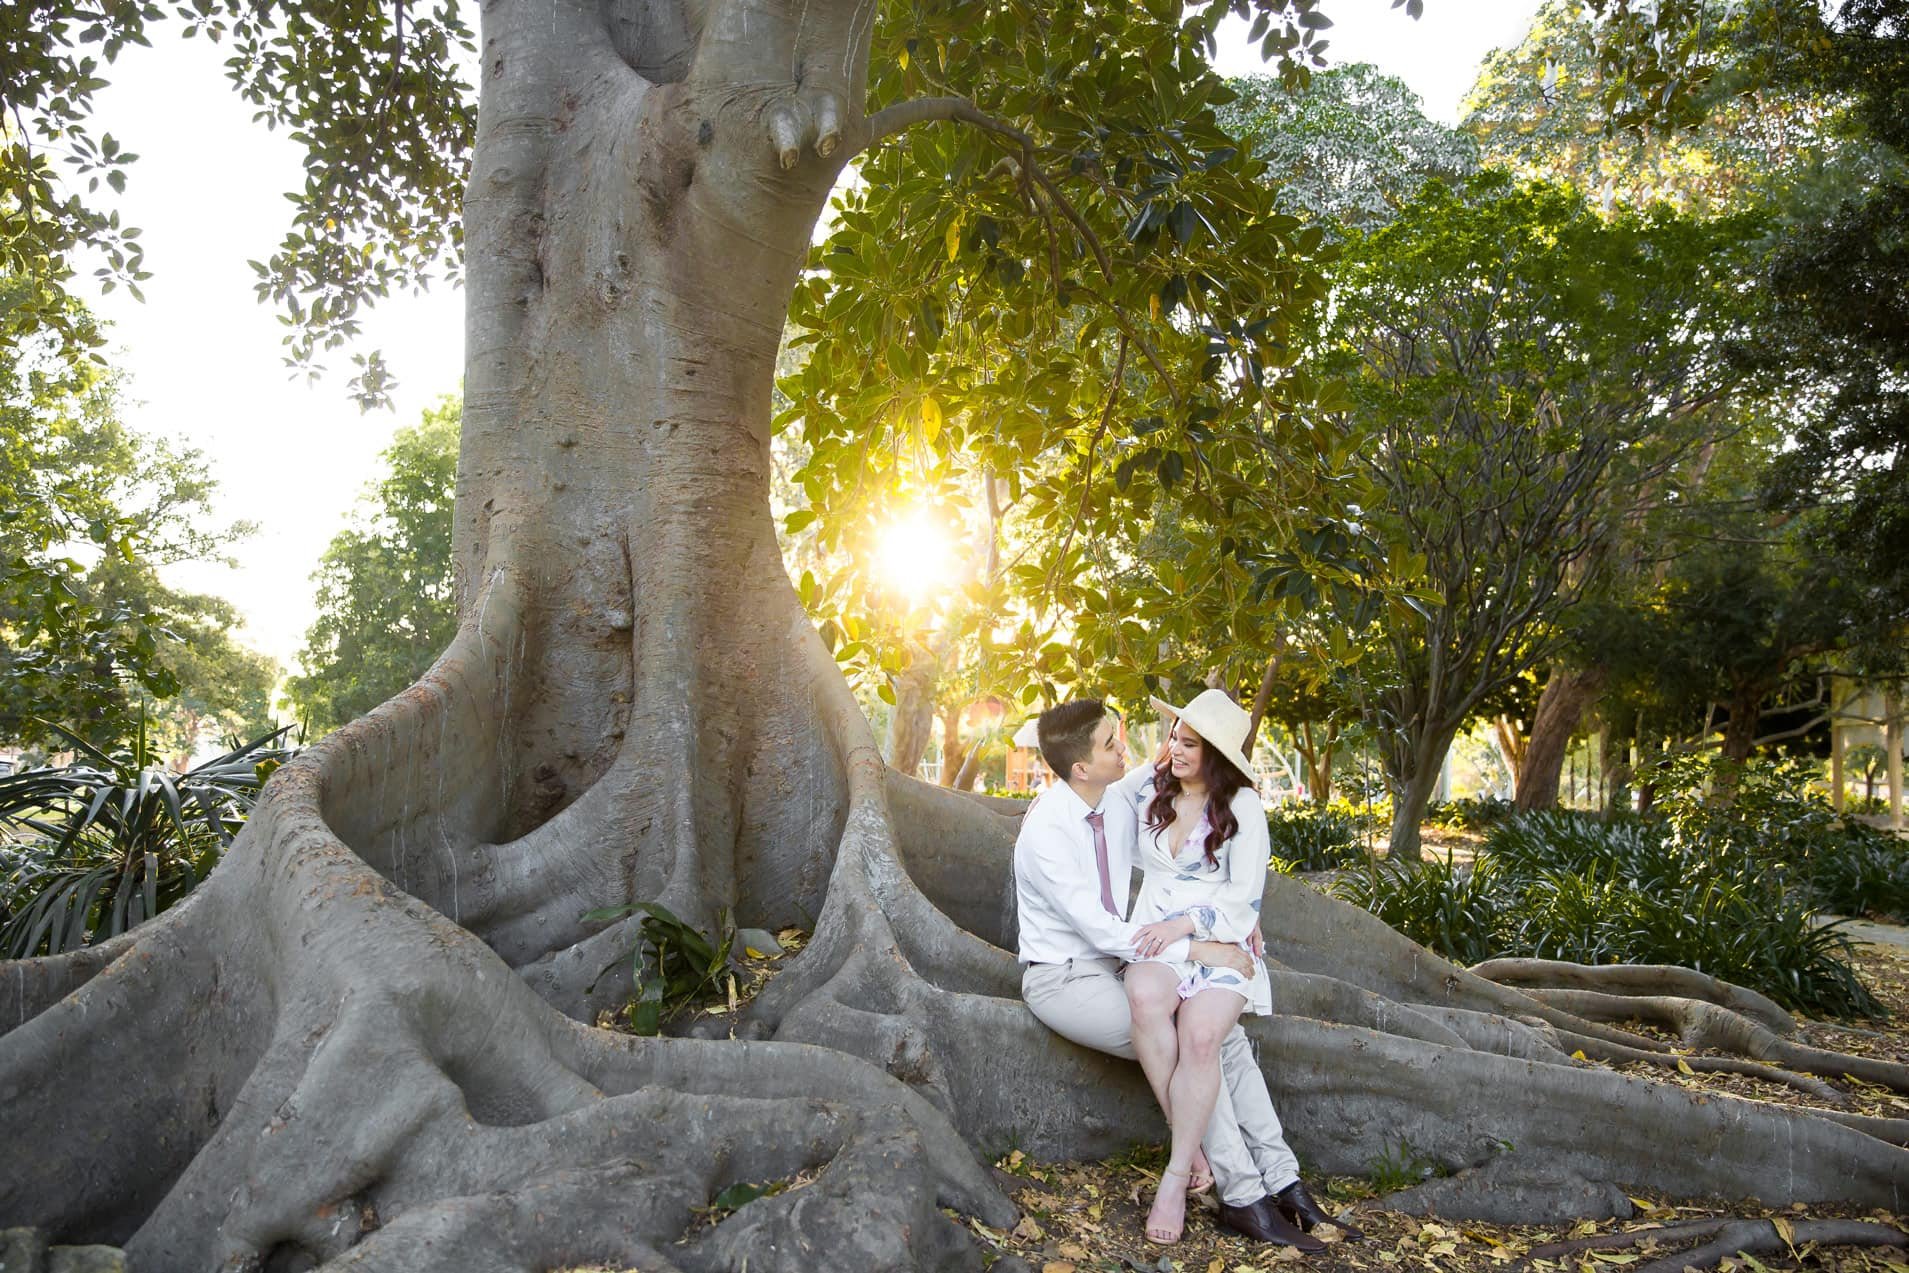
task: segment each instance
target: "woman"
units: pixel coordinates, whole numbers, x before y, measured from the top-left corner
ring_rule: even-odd
[[[1266,816],[1255,789],[1256,776],[1241,750],[1248,734],[1249,716],[1221,690],[1207,690],[1182,710],[1155,698],[1152,704],[1172,720],[1166,756],[1145,786],[1126,786],[1126,794],[1141,801],[1140,858],[1145,880],[1132,917],[1148,925],[1141,932],[1167,942],[1186,936],[1241,945],[1253,954],[1247,940],[1256,927],[1271,853]],[[1129,964],[1125,972],[1136,1052],[1171,1127],[1171,1152],[1147,1220],[1147,1240],[1160,1244],[1178,1242],[1183,1230],[1188,1180],[1221,1083],[1218,1046],[1243,1012],[1271,1013],[1270,989],[1262,961],[1254,954],[1251,974],[1195,963],[1148,959]]]

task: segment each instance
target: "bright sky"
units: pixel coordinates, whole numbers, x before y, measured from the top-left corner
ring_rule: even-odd
[[[259,534],[235,548],[236,568],[193,566],[174,582],[227,597],[247,619],[243,639],[290,666],[313,615],[312,571],[367,481],[393,431],[441,394],[457,391],[462,372],[462,297],[452,290],[391,300],[366,320],[365,348],[382,348],[400,383],[395,411],[361,415],[345,396],[347,357],[333,377],[314,385],[286,379],[275,311],[256,303],[248,260],[267,258],[285,229],[288,207],[281,195],[302,181],[295,145],[255,123],[222,74],[219,52],[201,41],[160,40],[152,50],[130,49],[108,73],[114,84],[99,97],[98,121],[140,157],[119,208],[123,222],[142,227],[150,279],[141,305],[120,292],[87,300],[112,326],[112,360],[131,375],[128,422],[145,432],[184,440],[206,452],[220,481],[223,518],[259,522]],[[1540,0],[1431,0],[1416,23],[1383,0],[1331,0],[1331,61],[1369,61],[1400,76],[1423,97],[1428,113],[1451,122],[1484,54],[1520,40]],[[1220,70],[1231,75],[1258,72],[1264,66],[1236,32],[1221,48]]]

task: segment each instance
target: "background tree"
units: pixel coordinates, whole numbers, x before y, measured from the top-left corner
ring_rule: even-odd
[[[973,1231],[943,1208],[1000,1226],[1014,1215],[970,1146],[1009,1139],[1042,1156],[1106,1151],[1158,1115],[1138,1073],[1055,1040],[1020,1005],[1004,896],[1013,822],[998,806],[885,773],[874,736],[785,573],[769,513],[773,374],[789,298],[848,335],[802,407],[819,522],[854,509],[854,462],[962,434],[1004,478],[1016,457],[1056,452],[1084,483],[1024,488],[1022,514],[1041,526],[1186,489],[1201,528],[1254,499],[1271,508],[1331,475],[1335,439],[1300,412],[1315,387],[1284,371],[1294,318],[1320,290],[1302,232],[1269,216],[1263,185],[1211,114],[1224,89],[1201,57],[1223,8],[715,3],[700,7],[496,0],[483,10],[482,95],[467,198],[468,364],[453,535],[459,628],[431,672],[274,774],[236,846],[191,900],[113,941],[0,976],[0,1090],[0,1142],[79,1147],[0,1178],[0,1213],[65,1234],[125,1241],[136,1264],[460,1269],[486,1263],[903,1268],[976,1262]],[[1364,913],[1281,878],[1264,898],[1284,1015],[1259,1034],[1294,1134],[1320,1170],[1357,1170],[1400,1134],[1468,1180],[1545,1164],[1528,1198],[1583,1197],[1585,1181],[1889,1205],[1906,1152],[1844,1124],[1772,1106],[1723,1107],[1573,1060],[1614,1054],[1608,1030],[1424,952]],[[620,1037],[584,1024],[627,997],[636,925],[600,916],[646,906],[713,928],[725,910],[747,925],[813,924],[813,935],[725,1039]],[[239,15],[284,38],[315,82],[382,51],[383,11],[272,9]],[[346,89],[316,137],[379,135],[353,95],[396,69],[422,80],[445,69],[410,42]],[[1065,614],[1119,562],[1063,540],[1043,556]],[[1323,16],[1299,0],[1262,10],[1273,47],[1309,60]],[[712,1198],[743,1174],[804,1182],[694,1229]],[[986,310],[1011,343],[1039,328],[1051,343],[990,364],[959,324]],[[867,183],[843,197],[834,238],[811,254],[813,228],[851,158]],[[1269,488],[1237,477],[1254,454],[1320,457]],[[1110,616],[1072,634],[1094,659],[1127,638]],[[399,150],[378,173],[453,197]],[[337,200],[343,241],[367,231],[363,207]],[[954,274],[960,309],[914,289]],[[99,1085],[106,1069],[169,1080]],[[1583,1102],[1610,1135],[1582,1135]]]
[[[275,665],[232,641],[233,612],[217,598],[181,592],[163,583],[160,571],[185,560],[205,560],[250,527],[219,525],[211,515],[214,481],[200,452],[132,434],[118,419],[118,378],[89,361],[71,365],[37,339],[0,362],[0,562],[0,738],[27,745],[49,740],[48,721],[105,748],[123,742],[136,716],[150,715],[155,745],[190,753],[203,725],[262,732]]]
[[[305,670],[287,681],[286,695],[298,716],[317,732],[326,732],[372,709],[420,677],[447,645],[457,626],[452,575],[452,503],[462,405],[448,396],[424,412],[418,424],[399,429],[382,456],[387,472],[362,498],[352,525],[332,539],[316,572],[318,617],[309,630],[300,660]]]
[[[1693,223],[1667,214],[1602,221],[1569,188],[1516,186],[1502,176],[1487,176],[1458,192],[1432,186],[1395,224],[1349,246],[1333,336],[1353,388],[1353,416],[1374,438],[1369,460],[1380,495],[1360,530],[1391,569],[1423,574],[1431,597],[1391,606],[1377,625],[1388,656],[1367,692],[1395,801],[1391,851],[1408,863],[1417,860],[1418,828],[1452,739],[1477,710],[1556,649],[1561,613],[1589,582],[1629,511],[1630,492],[1666,482],[1711,427],[1710,413],[1737,378],[1717,356],[1717,338],[1731,329],[1734,291],[1729,248],[1744,234],[1741,225]]]
[[[1320,225],[1336,238],[1344,229],[1371,231],[1391,221],[1429,179],[1460,183],[1478,169],[1478,145],[1469,135],[1426,115],[1416,94],[1400,79],[1360,62],[1314,74],[1304,88],[1292,89],[1275,76],[1251,76],[1230,82],[1239,98],[1221,111],[1222,121],[1250,143],[1276,185],[1280,209]]]

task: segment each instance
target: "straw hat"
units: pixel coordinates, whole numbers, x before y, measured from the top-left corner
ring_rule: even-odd
[[[1251,785],[1258,786],[1259,776],[1241,750],[1247,744],[1251,722],[1249,713],[1235,702],[1223,689],[1213,688],[1204,691],[1182,709],[1156,697],[1150,700],[1155,709],[1169,717],[1182,721],[1208,745],[1216,750],[1244,774]]]

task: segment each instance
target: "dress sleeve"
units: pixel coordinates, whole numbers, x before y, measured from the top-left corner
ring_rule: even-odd
[[[1155,767],[1151,761],[1145,761],[1111,786],[1108,790],[1110,795],[1123,801],[1138,813],[1144,812],[1144,804],[1150,795],[1152,781],[1155,775]]]
[[[1270,838],[1264,807],[1256,794],[1248,787],[1235,795],[1230,808],[1238,824],[1237,832],[1225,848],[1224,876],[1212,899],[1213,918],[1202,935],[1207,939],[1231,943],[1243,943],[1259,920],[1270,859]]]

